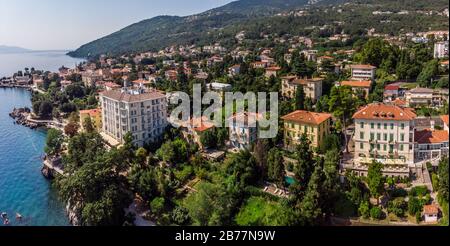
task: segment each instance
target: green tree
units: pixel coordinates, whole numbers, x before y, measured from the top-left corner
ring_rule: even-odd
[[[284,162],[282,153],[283,152],[279,151],[276,147],[271,149],[268,153],[267,163],[268,163],[268,179],[276,183],[277,185],[282,186],[284,185],[286,173],[285,170]]]
[[[216,226],[225,225],[231,222],[231,212],[237,206],[234,192],[227,189],[221,183],[215,184],[203,182],[198,185],[197,192],[191,194],[185,199],[184,204],[189,212],[189,216],[193,219],[194,225],[207,226]]]
[[[329,107],[329,112],[332,112],[335,117],[339,120],[343,127],[340,130],[344,133],[346,150],[349,153],[347,141],[347,134],[345,134],[346,126],[348,122],[351,118],[353,114],[356,110],[356,107],[352,88],[348,86],[342,86],[338,87],[333,87],[331,91],[330,97],[328,101]]]
[[[291,190],[295,195],[297,199],[301,199],[303,196],[307,186],[309,182],[310,177],[314,170],[314,165],[313,154],[310,148],[310,142],[305,134],[302,134],[299,144],[296,148],[297,160],[298,164],[296,165],[294,170],[296,182],[292,185],[290,187]]]
[[[388,202],[388,209],[387,209],[389,213],[393,213],[394,214],[398,217],[404,217],[405,212],[407,209],[407,203],[405,202],[403,197],[397,197],[399,198],[395,198],[395,199]]]
[[[224,163],[225,169],[227,174],[233,176],[237,184],[242,188],[246,187],[246,186],[255,184],[259,180],[257,174],[257,166],[255,157],[247,150],[244,150],[230,156]]]
[[[261,181],[267,177],[268,167],[268,161],[269,143],[267,139],[258,139],[255,145],[254,150],[254,154],[255,160],[257,164],[258,174],[258,176],[260,180]]]
[[[361,202],[360,207],[359,205],[358,211],[360,215],[361,216],[366,219],[370,217],[370,209],[369,202],[367,201],[363,201],[365,202]]]
[[[60,131],[52,128],[48,130],[47,134],[45,150],[46,154],[50,156],[54,156],[60,153],[64,140],[63,133]]]
[[[419,199],[416,197],[410,196],[408,202],[407,208],[408,212],[411,216],[415,216],[416,213],[421,213],[422,211],[423,206]]]
[[[68,149],[67,154],[63,156],[63,162],[67,175],[57,179],[57,185],[62,199],[70,204],[75,213],[79,214],[82,225],[96,226],[105,225],[122,225],[125,220],[125,214],[124,210],[131,202],[131,194],[129,193],[128,182],[122,173],[130,168],[127,163],[131,162],[124,153],[124,147],[117,149],[114,148],[109,151],[105,150],[105,144],[100,135],[96,132],[90,133],[85,132],[75,136],[69,140]]]
[[[322,189],[322,193],[324,197],[323,202],[323,208],[325,212],[330,212],[333,210],[335,202],[338,198],[340,185],[339,176],[339,164],[340,158],[339,151],[335,150],[331,150],[326,152],[324,159],[323,166],[323,181],[321,187]]]
[[[305,108],[305,95],[303,85],[299,85],[296,87],[295,100],[295,110],[304,110]]]
[[[304,215],[305,222],[310,225],[314,225],[319,221],[322,214],[322,210],[320,206],[321,190],[322,170],[320,166],[316,166],[314,171],[308,184],[306,192],[304,198],[301,203],[301,208],[300,210],[303,217]]]
[[[44,118],[50,117],[52,115],[53,107],[52,103],[49,103],[51,102],[44,100],[46,101],[42,101],[39,106],[39,117]]]
[[[151,201],[150,206],[152,213],[157,214],[155,215],[160,216],[163,212],[165,208],[165,199],[162,197],[159,197],[155,198]]]
[[[216,132],[212,130],[208,130],[201,133],[200,137],[200,141],[202,145],[206,148],[213,148],[217,147],[218,140],[217,137]]]
[[[423,87],[431,87],[433,81],[432,80],[438,75],[439,71],[438,72],[439,62],[436,60],[432,60],[428,62],[427,62],[424,67],[420,74],[419,74],[417,78],[417,82]]]
[[[88,133],[94,133],[92,132],[96,131],[93,124],[91,117],[86,117],[83,122],[83,129]]]
[[[370,215],[372,219],[374,219],[379,220],[383,218],[384,214],[382,210],[381,209],[381,208],[375,206],[370,209]]]
[[[383,168],[383,164],[375,161],[373,161],[369,166],[367,179],[369,190],[371,195],[378,200],[384,190],[384,178],[382,172]]]
[[[171,217],[173,222],[178,225],[185,225],[189,223],[190,219],[189,215],[189,211],[185,208],[181,206],[177,206],[172,212],[172,213]]]
[[[438,188],[439,186],[438,193],[440,198],[447,202],[449,201],[449,160],[448,158],[444,158],[439,162],[438,171],[439,183]]]

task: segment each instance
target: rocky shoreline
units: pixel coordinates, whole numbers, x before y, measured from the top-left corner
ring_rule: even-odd
[[[31,129],[35,129],[39,127],[42,127],[42,125],[35,123],[30,122],[29,123],[28,118],[31,113],[31,111],[29,108],[25,107],[26,108],[14,108],[12,112],[8,115],[15,120],[14,123],[20,125],[31,128]]]

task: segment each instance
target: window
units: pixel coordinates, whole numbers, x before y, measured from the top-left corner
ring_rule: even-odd
[[[374,140],[374,133],[370,133],[370,140]]]
[[[377,126],[378,129],[381,129],[381,123],[378,123]]]
[[[394,150],[394,145],[390,144],[392,145],[389,145],[389,151],[391,154]]]
[[[385,143],[383,146],[383,151],[387,151],[387,145]]]
[[[400,140],[403,142],[405,139],[405,135],[402,133],[400,136]]]
[[[360,139],[363,140],[364,140],[364,132],[360,132]]]
[[[360,128],[364,128],[364,122],[361,122],[360,124]]]
[[[401,143],[399,147],[401,152],[402,150],[403,152],[404,148],[403,143],[402,145]]]
[[[386,141],[388,140],[388,136],[387,133],[384,133],[383,136],[383,140]]]
[[[394,134],[391,133],[390,136],[390,141],[393,142],[394,140]]]
[[[403,123],[401,123],[401,129],[404,130],[405,126],[405,124]]]
[[[363,150],[364,148],[364,143],[360,143],[360,149]]]
[[[377,140],[381,140],[381,134],[379,133],[377,133]]]
[[[384,123],[384,128],[386,131],[387,127],[387,123]]]
[[[371,123],[371,129],[374,129],[374,123]]]
[[[394,124],[392,123],[390,125],[392,131],[394,128]]]
[[[381,145],[379,144],[377,144],[377,150],[381,150]]]

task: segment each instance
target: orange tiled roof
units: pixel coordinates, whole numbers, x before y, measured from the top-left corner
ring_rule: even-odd
[[[373,82],[369,81],[342,81],[341,84],[341,86],[345,86],[358,87],[370,88],[371,87],[371,83]]]
[[[399,98],[396,98],[392,103],[397,106],[404,106],[408,103],[406,101]]]
[[[271,71],[276,71],[281,70],[281,68],[277,66],[274,66],[266,68],[266,70]]]
[[[203,132],[208,130],[214,127],[214,124],[206,117],[203,116],[199,118],[191,118],[190,121],[190,126],[187,127],[192,127],[193,130],[197,132]]]
[[[441,118],[446,125],[449,125],[449,115],[445,115],[441,116]]]
[[[115,83],[111,82],[106,82],[104,85],[104,86],[112,88],[121,88],[121,86]]]
[[[293,81],[291,81],[295,84],[300,84],[304,85],[309,83],[312,82],[314,83],[323,81],[323,79],[321,78],[313,78],[311,79],[296,79]]]
[[[361,109],[353,115],[353,119],[358,119],[381,120],[391,120],[404,121],[408,121],[412,120],[417,117],[412,108],[405,108],[394,105],[379,103],[373,103],[368,105],[367,105]]]
[[[101,109],[93,109],[89,110],[80,110],[80,114],[89,114],[91,116],[97,115],[101,113]]]
[[[282,117],[283,120],[288,121],[294,121],[294,122],[310,124],[318,125],[325,121],[329,119],[331,119],[332,115],[331,114],[323,113],[319,113],[301,110],[297,110],[297,111],[291,113],[287,115]]]
[[[439,213],[439,210],[437,206],[433,204],[431,205],[425,205],[423,209],[424,214],[429,215],[434,215]]]
[[[433,131],[429,129],[425,129],[425,130],[415,132],[415,142],[420,143],[418,144],[437,143],[448,142],[449,140],[449,136],[447,132],[448,131],[440,130],[435,130]]]
[[[138,79],[133,81],[132,82],[132,83],[137,84],[150,84],[150,81],[143,79]]]

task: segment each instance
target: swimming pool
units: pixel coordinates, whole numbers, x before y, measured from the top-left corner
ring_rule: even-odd
[[[293,177],[287,176],[285,178],[285,182],[289,185],[291,185],[295,183],[295,179]]]

